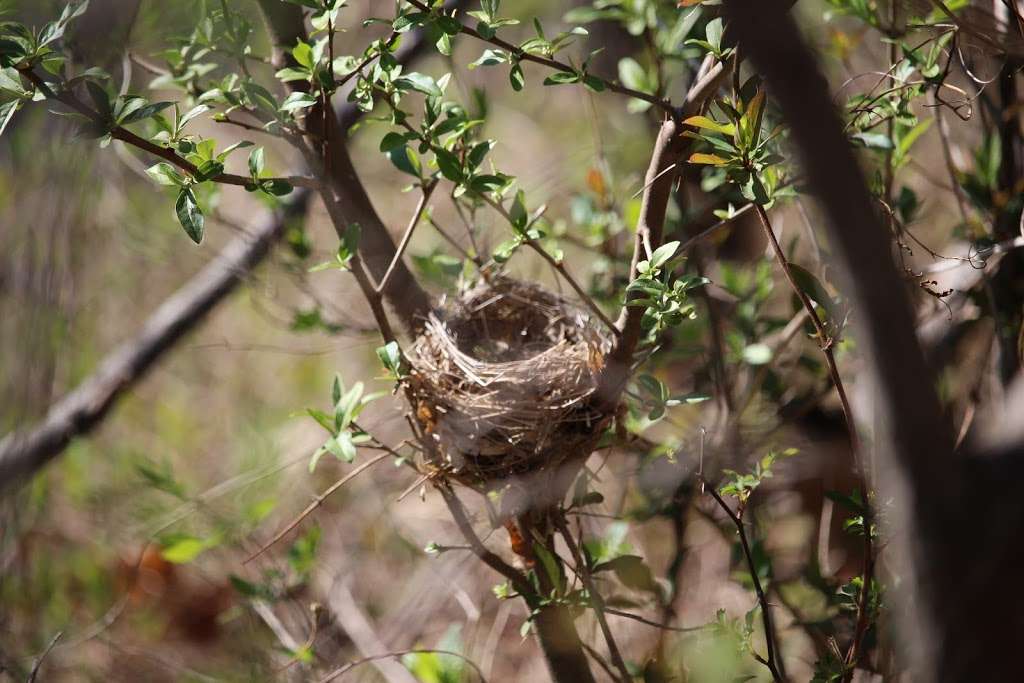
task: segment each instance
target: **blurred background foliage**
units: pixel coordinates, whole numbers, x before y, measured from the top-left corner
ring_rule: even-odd
[[[74,441],[64,457],[0,506],[0,662],[17,681],[59,635],[46,659],[45,680],[305,680],[356,657],[367,646],[378,652],[433,648],[463,653],[493,681],[542,681],[546,675],[534,641],[521,636],[525,608],[490,596],[495,577],[462,550],[424,553],[425,545],[459,544],[453,524],[436,495],[398,497],[413,483],[407,471],[385,465],[369,470],[334,496],[283,546],[244,566],[241,562],[350,467],[329,457],[310,475],[306,463],[323,438],[302,410],[325,406],[335,373],[386,392],[367,309],[345,274],[306,272],[334,255],[337,240],[318,204],[243,286],[172,351],[90,437]],[[72,138],[68,124],[37,106],[22,111],[0,141],[0,433],[31,423],[139,326],[151,310],[206,263],[263,208],[259,198],[234,190],[201,198],[208,213],[207,241],[198,249],[185,241],[173,212],[173,195],[154,188],[137,156]],[[843,537],[843,517],[823,491],[853,491],[855,481],[839,409],[813,341],[785,330],[795,308],[748,213],[696,249],[690,263],[714,284],[699,300],[699,315],[674,331],[655,374],[676,393],[715,392],[716,371],[707,351],[718,333],[742,411],[743,444],[727,461],[743,472],[771,446],[799,449],[755,495],[756,556],[784,606],[781,629],[793,680],[808,680],[821,649],[805,626],[831,623],[846,608],[840,588],[858,573],[857,540]],[[660,633],[646,624],[617,618],[615,631],[635,662],[658,641],[694,682],[768,679],[742,643],[763,641],[745,566],[713,506],[693,505],[695,483],[677,473],[696,464],[700,426],[714,427],[713,406],[677,405],[656,425],[637,409],[629,425],[667,446],[641,458],[624,450],[596,454],[590,466],[603,497],[579,522],[614,557],[636,551],[674,601],[660,610],[634,584],[611,602],[694,631]],[[515,94],[503,69],[463,68],[479,56],[483,45],[460,38],[450,58],[428,53],[415,70],[455,76],[448,93],[487,115],[486,135],[499,141],[490,156],[525,189],[533,207],[546,203],[569,266],[607,299],[617,254],[595,250],[634,226],[657,115],[630,100],[577,87],[540,87],[545,71],[524,64],[528,88]],[[170,37],[190,34],[203,1],[141,2],[132,20],[132,1],[105,0],[83,18],[70,43],[76,54],[143,89],[153,76],[123,52],[156,62]],[[957,218],[937,126],[929,128],[899,171],[897,208],[920,240],[941,252],[980,238],[978,225]],[[807,1],[796,8],[835,85],[888,64],[887,48],[857,18],[828,11],[838,4]],[[948,116],[960,180],[979,214],[1019,200],[998,187],[999,150],[981,113],[966,122]],[[352,156],[386,225],[403,226],[417,203],[378,146],[385,127],[366,119],[352,136]],[[596,49],[595,70],[645,87],[653,84],[651,30],[640,21],[631,27],[599,21],[580,42]],[[985,367],[992,332],[984,320],[965,330],[942,379],[946,398],[957,415],[987,386],[968,361]],[[726,216],[744,200],[711,172],[694,172],[689,185],[694,215],[670,214],[672,229],[685,238],[712,208]],[[409,253],[433,294],[451,290],[463,264],[435,232],[420,230]],[[535,16],[554,31],[588,19],[586,5],[532,0],[504,4],[525,33]],[[821,250],[803,226],[818,219],[813,208],[787,201],[773,215],[788,252],[810,259]],[[344,11],[338,51],[355,54],[387,28],[361,27],[360,18],[392,12],[392,3],[351,0]],[[474,680],[474,672],[457,656],[423,652],[406,654],[400,665],[426,683]],[[389,396],[369,406],[360,421],[390,444],[402,439],[406,429],[400,400]],[[679,28],[665,72],[685,80],[702,50],[681,40],[703,34],[706,18]],[[12,0],[5,5],[18,20],[38,26],[63,9],[55,0]],[[291,173],[302,161],[276,138],[254,134],[275,173]],[[517,276],[558,286],[537,257],[519,257],[508,266]],[[670,2],[623,2],[656,24],[682,12]],[[480,252],[502,243],[507,228],[481,213]],[[938,297],[923,295],[921,313],[941,323],[955,313]],[[853,340],[844,340],[837,351],[844,371],[857,385]],[[368,664],[346,674],[353,680],[402,680]],[[934,290],[969,289],[953,270],[935,275]],[[432,216],[442,227],[458,223],[449,203],[437,201]],[[906,255],[914,271],[937,260],[915,245]],[[230,0],[260,28],[255,2]],[[264,32],[255,31],[253,54],[270,52]],[[208,120],[202,133],[236,139]],[[597,624],[585,619],[583,634],[593,642]]]

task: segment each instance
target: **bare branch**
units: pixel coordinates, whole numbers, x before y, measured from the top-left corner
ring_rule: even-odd
[[[158,307],[147,320],[138,334],[107,355],[95,372],[75,389],[51,407],[41,424],[29,431],[11,433],[0,441],[0,490],[38,470],[62,451],[72,438],[88,433],[105,415],[118,398],[141,378],[157,359],[198,323],[237,286],[240,278],[263,259],[289,219],[303,213],[308,192],[300,189],[282,211],[266,215],[250,234],[244,235],[229,243],[217,257]]]
[[[322,505],[325,500],[351,480],[374,465],[392,455],[390,451],[381,454],[363,463],[337,481],[316,497],[303,511],[257,551],[244,560],[243,564],[247,564],[267,551],[294,529],[306,518]]]

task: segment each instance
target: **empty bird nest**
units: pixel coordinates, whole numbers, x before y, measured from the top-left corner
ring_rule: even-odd
[[[491,487],[508,478],[556,467],[568,460],[585,458],[595,445],[608,419],[593,398],[610,341],[608,334],[581,307],[539,286],[509,279],[481,283],[438,306],[408,354],[410,364],[409,387],[414,398],[417,418],[428,444],[428,463],[444,476],[478,488]]]

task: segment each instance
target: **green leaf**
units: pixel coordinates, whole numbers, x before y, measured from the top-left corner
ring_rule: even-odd
[[[393,341],[376,349],[376,353],[385,369],[394,377],[399,377],[401,368],[401,352],[397,342]]]
[[[688,158],[688,163],[721,166],[729,163],[728,160],[714,154],[698,153],[694,153]]]
[[[311,46],[305,42],[299,41],[296,46],[292,49],[292,55],[296,62],[307,69],[312,70],[314,65],[313,56],[313,51]]]
[[[259,189],[273,196],[283,196],[292,192],[294,188],[291,184],[286,181],[278,179],[266,180],[260,183]]]
[[[199,207],[192,189],[185,186],[180,192],[176,204],[176,213],[180,223],[194,243],[200,244],[204,235],[204,217]]]
[[[934,119],[929,118],[921,121],[917,124],[909,131],[900,138],[897,148],[898,155],[902,158],[908,153],[911,147],[922,134],[927,131]]]
[[[361,225],[357,222],[352,222],[346,228],[338,252],[338,259],[342,261],[347,262],[357,251],[361,236]]]
[[[296,573],[303,576],[309,573],[314,565],[321,538],[321,530],[318,525],[314,525],[304,534],[297,539],[288,550],[288,563]]]
[[[220,162],[223,163],[235,150],[243,148],[252,147],[254,143],[246,140],[242,140],[232,144],[216,155],[215,159]]]
[[[421,164],[418,156],[415,151],[406,145],[401,146],[390,150],[386,153],[389,159],[399,170],[419,178],[421,177]]]
[[[387,133],[381,141],[379,147],[380,151],[386,153],[399,148],[405,145],[407,141],[407,137],[404,135],[393,131]]]
[[[170,164],[166,162],[161,162],[146,169],[146,173],[154,180],[161,185],[183,187],[188,184],[188,179]]]
[[[254,179],[258,179],[264,171],[265,163],[265,155],[263,147],[255,147],[250,153],[248,159],[248,167],[250,174]]]
[[[622,583],[629,588],[659,594],[660,589],[650,569],[645,563],[642,557],[636,555],[626,554],[615,558],[595,568],[594,571],[609,570],[613,571]]]
[[[13,116],[19,108],[21,104],[21,100],[13,100],[0,105],[0,137],[8,125],[13,118]]]
[[[804,293],[812,300],[824,309],[828,318],[825,322],[840,325],[844,316],[839,307],[824,285],[814,274],[795,263],[790,263],[789,267],[797,284]]]
[[[517,92],[521,91],[525,85],[525,77],[520,63],[517,60],[512,66],[510,71],[509,78],[512,88]]]
[[[629,56],[620,60],[618,64],[618,73],[619,79],[623,85],[631,89],[647,92],[649,87],[647,73],[645,69],[634,59]]]
[[[490,66],[507,63],[510,59],[508,52],[498,49],[486,49],[478,59],[466,66],[471,70],[481,66]]]
[[[5,91],[13,94],[20,98],[27,97],[30,93],[23,87],[20,76],[16,69],[12,68],[4,68],[0,70],[0,91]]]
[[[415,90],[432,97],[440,97],[444,94],[441,89],[433,78],[427,75],[417,72],[413,72],[394,80],[394,85],[398,88],[404,90]]]
[[[525,230],[528,218],[525,202],[525,195],[523,191],[519,190],[516,195],[509,213],[513,226],[519,231]]]
[[[513,239],[502,243],[495,247],[492,253],[492,257],[495,262],[500,264],[508,261],[516,250],[523,243],[518,239]]]
[[[723,124],[713,120],[705,116],[692,116],[683,121],[684,124],[693,126],[698,128],[710,130],[726,135],[731,136],[735,133],[735,126],[732,124]]]
[[[197,182],[204,182],[215,178],[222,174],[225,168],[223,163],[214,159],[210,159],[200,164],[194,176]]]
[[[218,540],[214,538],[204,540],[193,536],[177,536],[162,546],[161,555],[166,561],[176,564],[185,564],[194,560],[203,552],[219,544]]]
[[[576,72],[560,71],[547,77],[543,82],[544,85],[556,85],[577,83],[582,79],[582,75]]]
[[[650,258],[650,264],[651,268],[659,268],[670,260],[675,254],[680,244],[678,241],[671,241],[655,249]]]
[[[86,80],[85,83],[87,91],[96,109],[103,118],[110,118],[112,111],[108,93],[100,84],[92,80]]]
[[[392,24],[393,32],[400,33],[408,31],[415,27],[423,25],[424,21],[431,16],[426,12],[412,12],[407,14],[403,14],[397,17]]]
[[[133,105],[130,110],[125,109],[120,112],[117,119],[120,124],[125,125],[150,118],[173,104],[173,102],[166,101],[147,104],[144,99],[138,98],[143,104],[139,106]]]
[[[706,29],[706,37],[708,42],[714,49],[716,53],[721,53],[721,40],[723,35],[724,29],[723,19],[719,17],[708,22]]]
[[[294,114],[297,111],[314,106],[318,100],[311,94],[303,92],[296,92],[289,95],[281,105],[280,111],[286,112]]]
[[[439,169],[446,178],[455,182],[461,182],[465,177],[458,157],[453,153],[442,148],[437,148],[432,151],[434,151]]]

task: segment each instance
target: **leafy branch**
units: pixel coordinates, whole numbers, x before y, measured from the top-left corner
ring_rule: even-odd
[[[500,24],[496,21],[482,23],[477,27],[486,33],[463,24],[456,19],[451,20],[458,24],[458,31],[504,50],[506,54],[492,55],[493,63],[499,63],[508,59],[513,60],[513,84],[519,83],[517,89],[522,87],[522,73],[518,63],[524,61],[535,63],[555,70],[560,76],[553,77],[545,84],[558,84],[580,82],[597,91],[606,90],[647,102],[671,115],[676,113],[672,103],[653,94],[640,91],[589,73],[584,69],[580,69],[551,57],[536,54],[495,36],[493,28]],[[406,0],[412,5],[423,12],[432,13],[431,7],[420,0]],[[497,10],[497,2],[484,3],[490,5]]]

